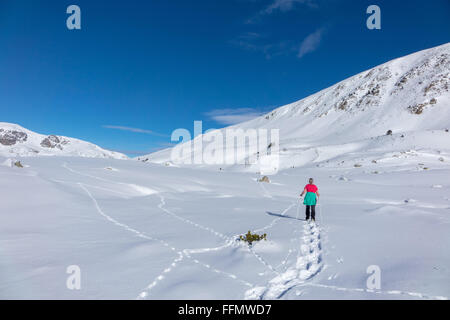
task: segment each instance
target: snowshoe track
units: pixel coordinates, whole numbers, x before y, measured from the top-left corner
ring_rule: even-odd
[[[280,298],[294,287],[299,285],[312,278],[322,270],[323,266],[322,246],[321,239],[320,228],[314,223],[306,223],[303,228],[304,234],[303,232],[302,242],[300,246],[300,251],[295,264],[287,269],[284,273],[280,274],[271,280],[269,282],[266,287],[255,287],[247,291],[245,294],[245,299],[267,299],[271,300]]]

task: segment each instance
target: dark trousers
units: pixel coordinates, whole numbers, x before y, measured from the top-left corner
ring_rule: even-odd
[[[306,220],[309,220],[311,215],[311,217],[314,221],[315,219],[315,207],[317,206],[313,205],[310,205],[312,206],[307,205],[306,208]]]

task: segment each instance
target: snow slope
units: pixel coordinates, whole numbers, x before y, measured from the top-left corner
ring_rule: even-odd
[[[7,299],[450,299],[450,178],[450,142],[448,104],[449,55],[450,45],[446,44],[396,60],[358,75],[296,103],[278,109],[266,116],[235,126],[239,128],[280,128],[280,170],[270,177],[270,183],[260,183],[257,168],[242,165],[216,166],[170,166],[170,149],[140,159],[145,161],[121,161],[113,158],[47,157],[21,157],[22,168],[16,167],[8,151],[5,158],[0,152],[0,298]],[[304,222],[304,209],[297,197],[310,177],[314,177],[322,196],[317,211],[317,225]],[[81,290],[67,289],[67,267],[78,265],[81,271]],[[367,268],[377,265],[381,271],[381,289],[367,288]],[[250,247],[237,239],[249,230],[259,234],[267,233],[267,240]],[[34,139],[2,150],[23,150],[27,156],[45,137],[38,136]],[[49,153],[67,155],[65,144],[61,149]],[[19,133],[14,139],[24,139]]]
[[[281,107],[262,117],[221,130],[223,132],[228,129],[280,129],[280,143],[279,147],[281,160],[278,169],[284,169],[312,162],[331,161],[344,154],[360,152],[369,153],[382,149],[400,151],[429,148],[450,148],[450,139],[442,132],[450,127],[450,42],[441,46],[419,52],[386,63],[361,73],[297,102]],[[157,163],[171,162],[171,148],[137,159]],[[237,157],[242,163],[255,158],[255,154],[249,154],[240,149]],[[248,167],[239,166],[232,169],[239,170],[258,171],[256,166]],[[195,141],[192,152],[184,155],[184,159],[192,157],[193,153],[198,152]],[[393,136],[385,137],[388,130],[393,130]],[[214,134],[210,133],[195,139],[198,140]],[[206,150],[208,142],[203,141],[203,145]]]
[[[448,161],[441,162],[419,153],[413,162],[406,162],[400,157],[372,164],[379,174],[360,168],[337,166],[318,167],[311,165],[283,171],[271,177],[272,183],[257,183],[257,174],[179,168],[131,161],[62,157],[43,157],[21,158],[25,168],[0,166],[0,189],[2,193],[0,204],[0,298],[11,299],[445,299],[450,297],[450,254],[448,247],[450,240],[450,167]],[[298,206],[298,195],[309,176],[314,176],[322,194],[317,214],[318,225],[309,225],[304,220],[303,206]],[[66,287],[67,267],[75,264],[81,268],[81,290],[70,290]],[[381,268],[381,290],[370,290],[366,288],[367,268],[375,264]],[[249,230],[260,234],[267,233],[268,240],[249,247],[236,239]],[[417,163],[422,163],[430,169],[425,170]]]
[[[93,144],[77,139],[53,135],[47,136],[32,132],[16,124],[0,122],[0,155],[14,157],[21,156],[48,156],[52,155],[65,156],[74,156],[85,157],[104,158],[127,159],[125,155],[103,149]]]

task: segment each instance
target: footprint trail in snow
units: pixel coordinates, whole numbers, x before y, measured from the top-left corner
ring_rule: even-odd
[[[306,223],[303,228],[304,233],[300,247],[300,251],[296,263],[285,271],[269,281],[268,286],[255,287],[249,290],[245,294],[245,299],[267,299],[271,300],[280,298],[294,287],[299,285],[312,278],[321,271],[323,266],[322,247],[320,229],[315,223]]]

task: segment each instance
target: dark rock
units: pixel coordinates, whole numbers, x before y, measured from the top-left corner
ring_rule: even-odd
[[[15,145],[17,143],[24,142],[26,141],[28,137],[26,133],[18,131],[12,130],[6,130],[6,132],[3,128],[1,132],[0,130],[0,144],[7,146]]]
[[[57,148],[61,150],[63,150],[63,148],[62,146],[67,144],[70,142],[66,140],[63,140],[59,137],[54,135],[50,135],[43,140],[42,141],[40,145],[43,147],[48,148]]]

